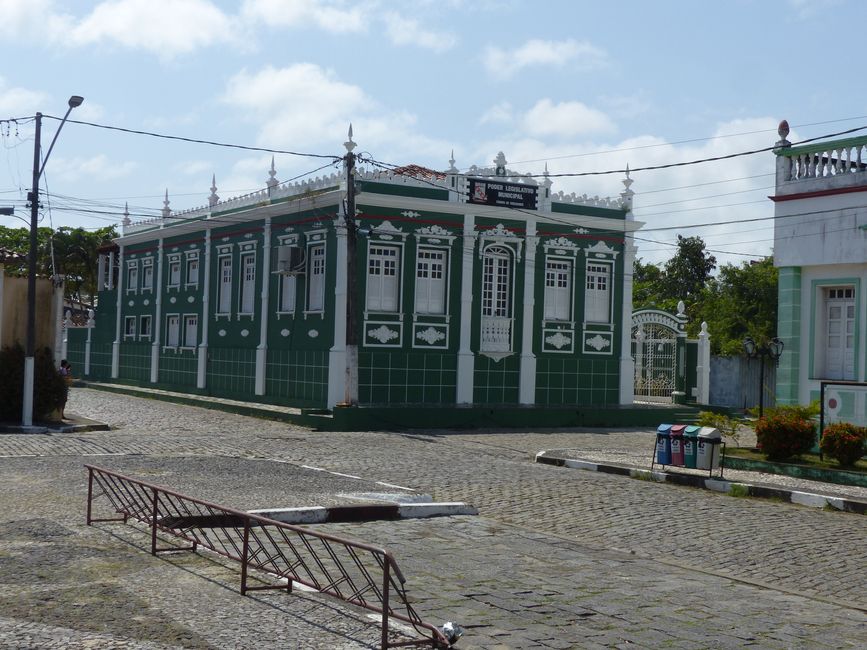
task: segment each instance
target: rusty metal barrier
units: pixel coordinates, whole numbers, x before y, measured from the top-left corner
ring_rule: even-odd
[[[88,473],[87,523],[136,520],[151,528],[151,553],[196,549],[201,546],[241,564],[240,594],[255,590],[280,589],[291,593],[294,582],[352,604],[381,614],[381,647],[385,649],[394,647],[427,644],[435,648],[450,648],[449,639],[436,627],[423,621],[407,600],[404,577],[391,553],[386,549],[276,521],[195,498],[96,466],[86,465]],[[424,638],[391,643],[388,638],[390,618],[410,624]],[[248,572],[251,568],[288,580],[286,585],[248,585]],[[191,542],[191,546],[160,548],[157,544],[157,531]],[[109,502],[113,516],[98,518],[93,515],[94,502],[101,499]]]

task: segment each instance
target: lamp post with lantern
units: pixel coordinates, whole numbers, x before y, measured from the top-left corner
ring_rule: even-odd
[[[746,337],[743,342],[744,349],[748,359],[758,358],[760,361],[760,381],[759,404],[759,417],[763,417],[763,407],[765,387],[764,386],[764,375],[765,357],[770,358],[776,364],[781,356],[784,348],[784,344],[782,340],[775,336],[768,344],[757,344],[755,340],[751,337]]]

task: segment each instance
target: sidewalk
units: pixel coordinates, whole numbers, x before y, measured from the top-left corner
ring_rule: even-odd
[[[725,493],[735,496],[775,499],[811,507],[835,509],[860,514],[867,514],[867,488],[849,485],[844,485],[762,472],[724,468],[721,478],[719,470],[714,470],[712,477],[706,470],[694,470],[689,468],[654,465],[651,472],[651,465],[655,435],[645,432],[646,444],[635,444],[626,450],[622,444],[600,449],[565,448],[542,450],[536,455],[535,462],[540,463],[625,476]],[[755,434],[748,429],[740,434],[740,447],[755,446]],[[730,446],[734,441],[728,440]]]

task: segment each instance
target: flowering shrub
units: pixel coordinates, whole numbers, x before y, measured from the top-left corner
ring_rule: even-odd
[[[864,454],[864,446],[867,439],[867,428],[844,422],[838,422],[828,425],[823,431],[820,443],[820,449],[822,453],[835,459],[842,466],[853,466]]]
[[[759,448],[768,460],[785,460],[807,452],[812,448],[815,440],[815,431],[813,422],[795,413],[777,412],[762,418],[756,423],[755,429]]]

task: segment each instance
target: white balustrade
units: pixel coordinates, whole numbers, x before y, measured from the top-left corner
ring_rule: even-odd
[[[512,319],[500,317],[482,317],[481,337],[480,348],[482,352],[511,352],[511,347]]]

